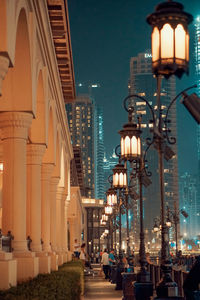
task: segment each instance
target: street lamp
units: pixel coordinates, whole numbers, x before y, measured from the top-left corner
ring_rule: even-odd
[[[143,223],[143,201],[142,184],[148,186],[152,181],[143,179],[148,176],[146,172],[142,150],[142,143],[140,137],[142,132],[140,128],[140,118],[139,120],[139,124],[135,124],[133,116],[134,110],[133,103],[130,102],[130,98],[132,98],[132,94],[124,99],[123,104],[125,109],[128,113],[128,123],[124,125],[122,130],[119,133],[121,137],[121,159],[125,161],[125,165],[129,160],[131,170],[130,173],[130,181],[126,191],[126,202],[128,205],[128,195],[133,187],[133,181],[136,181],[138,176],[139,186],[139,196],[140,218],[140,250],[139,248],[140,266],[141,266],[140,271],[137,275],[137,282],[134,283],[134,292],[136,296],[136,299],[148,299],[153,293],[153,286],[150,280],[150,275],[147,271],[147,264],[145,250],[144,221]],[[129,226],[128,219],[128,214],[127,217],[127,234],[129,238],[128,230]],[[127,238],[127,248],[129,248],[129,241]],[[136,174],[133,173],[136,171]]]
[[[172,222],[174,224],[175,234],[176,251],[176,258],[178,254],[178,229],[177,227],[180,221],[179,214],[180,216],[180,212],[186,219],[188,216],[188,215],[186,211],[182,209],[178,210],[177,211],[176,202],[174,202],[174,211],[170,210],[169,206],[167,209],[167,220],[166,225],[170,228],[172,226]]]
[[[118,163],[113,169],[113,187],[117,190],[119,190],[118,206],[119,208],[119,252],[121,252],[122,241],[121,230],[121,222],[122,204],[122,190],[127,188],[127,170],[123,164],[122,163]],[[118,145],[115,150],[116,153],[118,147]],[[120,157],[120,155],[117,156]]]
[[[152,67],[154,75],[162,75],[167,78],[172,75],[176,75],[180,78],[184,72],[188,74],[189,66],[189,40],[188,25],[192,22],[193,18],[192,15],[183,11],[183,5],[179,3],[171,1],[157,4],[155,12],[147,17],[147,21],[152,27],[151,44],[152,42]]]
[[[111,187],[106,191],[107,203],[108,205],[112,206],[117,204],[117,194],[116,190],[112,187]]]
[[[171,106],[179,96],[183,95],[186,90],[177,95],[171,102],[167,110],[165,119],[163,121],[163,115],[160,98],[161,94],[161,82],[162,76],[168,78],[172,75],[176,75],[180,78],[184,73],[188,74],[189,66],[189,41],[188,24],[192,22],[193,18],[191,15],[183,11],[183,5],[179,3],[170,1],[157,5],[156,11],[147,17],[147,21],[152,27],[152,69],[157,78],[157,116],[147,100],[144,99],[150,109],[153,116],[153,138],[151,144],[154,144],[158,152],[159,160],[160,189],[161,205],[161,239],[162,243],[161,252],[161,268],[163,277],[157,288],[157,296],[160,298],[170,298],[170,296],[177,296],[178,292],[178,288],[176,283],[171,280],[171,262],[169,256],[168,230],[165,221],[164,190],[164,172],[163,159],[165,155],[166,146],[165,138],[169,144],[174,144],[177,139],[168,137],[168,112]],[[167,158],[171,156],[166,155]]]

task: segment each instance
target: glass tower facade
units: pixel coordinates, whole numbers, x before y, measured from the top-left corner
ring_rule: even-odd
[[[82,156],[83,170],[84,180],[85,186],[87,190],[87,198],[94,198],[95,194],[95,174],[94,170],[95,162],[94,164],[95,157],[94,150],[95,152],[94,145],[94,104],[91,98],[86,95],[77,97],[73,103],[66,104],[66,108],[67,112],[72,144],[81,148]]]

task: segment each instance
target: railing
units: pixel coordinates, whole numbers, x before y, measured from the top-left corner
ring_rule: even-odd
[[[183,256],[173,261],[174,264],[172,268],[172,279],[176,282],[178,286],[179,294],[182,297],[184,297],[183,284],[187,276],[195,261],[195,256]],[[150,272],[150,276],[151,282],[153,283],[153,287],[155,290],[161,278],[161,272],[160,265],[153,262],[153,263],[148,265],[148,271]]]

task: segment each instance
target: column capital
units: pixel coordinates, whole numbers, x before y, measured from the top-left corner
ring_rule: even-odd
[[[2,84],[6,74],[8,72],[9,64],[10,62],[8,57],[4,56],[1,55],[0,58],[0,97],[2,94]]]
[[[27,164],[36,165],[41,165],[42,163],[42,159],[46,149],[46,146],[43,144],[28,144],[27,147]]]
[[[51,177],[52,171],[53,173],[54,164],[47,163],[43,163],[42,165],[42,169],[41,176],[42,174],[41,179],[43,180],[47,180],[49,181]]]
[[[16,138],[27,139],[28,131],[29,128],[31,124],[33,117],[32,113],[22,112],[1,112],[0,115],[0,127],[2,130],[2,140],[12,138]]]

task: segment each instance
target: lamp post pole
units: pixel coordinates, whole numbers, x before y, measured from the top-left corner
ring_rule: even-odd
[[[128,214],[129,210],[128,195],[128,191],[126,188],[125,193],[125,198],[126,214],[126,222],[127,238],[127,255],[129,258],[130,254],[130,247],[129,242],[130,238],[129,233],[129,212]]]
[[[139,251],[140,263],[141,267],[140,271],[138,275],[138,281],[141,282],[150,282],[150,274],[147,272],[146,267],[147,264],[145,250],[145,240],[144,231],[143,212],[143,194],[142,185],[143,167],[143,158],[141,157],[139,161],[139,175],[138,173],[139,181],[139,193],[140,211],[140,247]]]
[[[121,252],[122,246],[122,237],[121,226],[122,228],[121,223],[121,216],[122,210],[121,195],[121,191],[119,191],[119,252]]]

